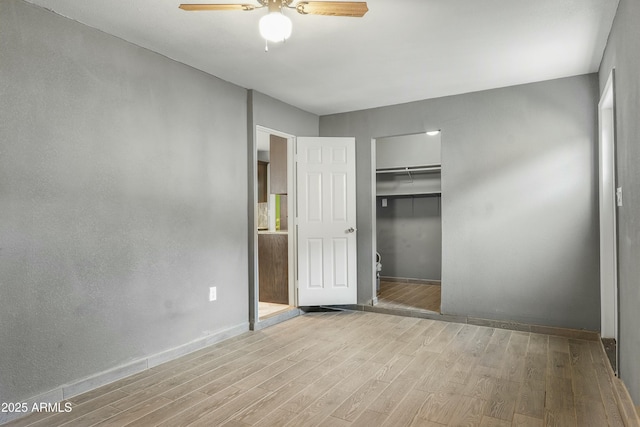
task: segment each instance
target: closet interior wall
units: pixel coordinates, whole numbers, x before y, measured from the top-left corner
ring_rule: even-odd
[[[381,273],[381,277],[406,278],[441,281],[442,239],[441,214],[441,198],[439,194],[430,195],[392,196],[383,196],[377,197],[377,247],[382,259],[383,269]],[[385,199],[387,207],[381,206]]]

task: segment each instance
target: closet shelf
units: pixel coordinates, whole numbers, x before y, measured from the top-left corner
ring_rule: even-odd
[[[376,169],[376,174],[404,174],[408,175],[410,181],[408,182],[413,183],[413,178],[412,174],[435,173],[441,173],[441,165],[434,165],[432,166],[408,167],[395,168],[381,169]]]
[[[392,168],[386,169],[377,169],[375,174],[403,174],[410,173],[433,173],[441,171],[441,165],[433,165],[435,166],[411,167]]]
[[[409,190],[405,191],[399,190],[389,190],[385,191],[376,192],[376,197],[384,197],[405,196],[428,195],[440,195],[442,194],[440,190]]]

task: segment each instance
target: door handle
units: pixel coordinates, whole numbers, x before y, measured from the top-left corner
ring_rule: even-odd
[[[352,227],[351,227],[345,231],[348,233],[353,233],[357,230]]]

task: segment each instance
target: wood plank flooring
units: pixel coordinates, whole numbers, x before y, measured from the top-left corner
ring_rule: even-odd
[[[260,331],[247,333],[70,399],[72,412],[56,414],[34,414],[12,422],[9,426],[261,426],[558,426],[598,427],[623,425],[614,397],[605,355],[599,342],[577,340],[545,335],[424,319],[362,312],[309,313]]]
[[[259,319],[262,320],[285,311],[292,309],[293,307],[286,304],[281,304],[268,302],[264,302],[260,301],[258,310],[259,314]]]
[[[380,290],[378,293],[378,303],[376,306],[383,308],[413,310],[425,310],[440,313],[441,301],[441,285],[416,284],[404,282],[386,281],[382,280],[380,284]]]

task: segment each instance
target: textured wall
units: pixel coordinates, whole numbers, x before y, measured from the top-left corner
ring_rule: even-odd
[[[369,238],[375,219],[375,198],[372,194],[372,138],[421,132],[433,128],[442,128],[442,312],[446,313],[574,328],[599,329],[598,241],[596,131],[597,75],[581,76],[322,117],[320,121],[320,136],[355,136],[357,145],[359,301],[365,303],[373,297],[373,240]]]
[[[617,210],[618,238],[619,322],[619,344],[620,360],[619,373],[627,386],[636,404],[640,404],[640,366],[638,359],[640,352],[640,336],[637,329],[640,324],[640,263],[640,193],[640,165],[638,161],[640,157],[640,57],[640,2],[633,0],[620,0],[619,5],[600,70],[600,89],[604,88],[611,70],[615,68],[615,86],[617,186],[623,186],[623,206]]]
[[[305,111],[263,94],[254,90],[250,90],[251,112],[254,126],[259,125],[274,130],[290,134],[296,136],[318,136],[319,126],[319,116]]]
[[[246,91],[169,59],[18,0],[0,1],[0,283],[0,401],[18,401],[97,373],[180,345],[248,321],[247,234],[247,168]],[[208,302],[208,286],[218,286],[218,302]]]
[[[424,196],[405,196],[395,197],[383,196],[377,197],[376,223],[377,243],[377,250],[382,258],[382,267],[381,276],[435,280],[441,280],[442,238],[441,211],[441,200],[439,196],[430,195]],[[387,201],[387,207],[383,207],[381,202],[384,197]]]

